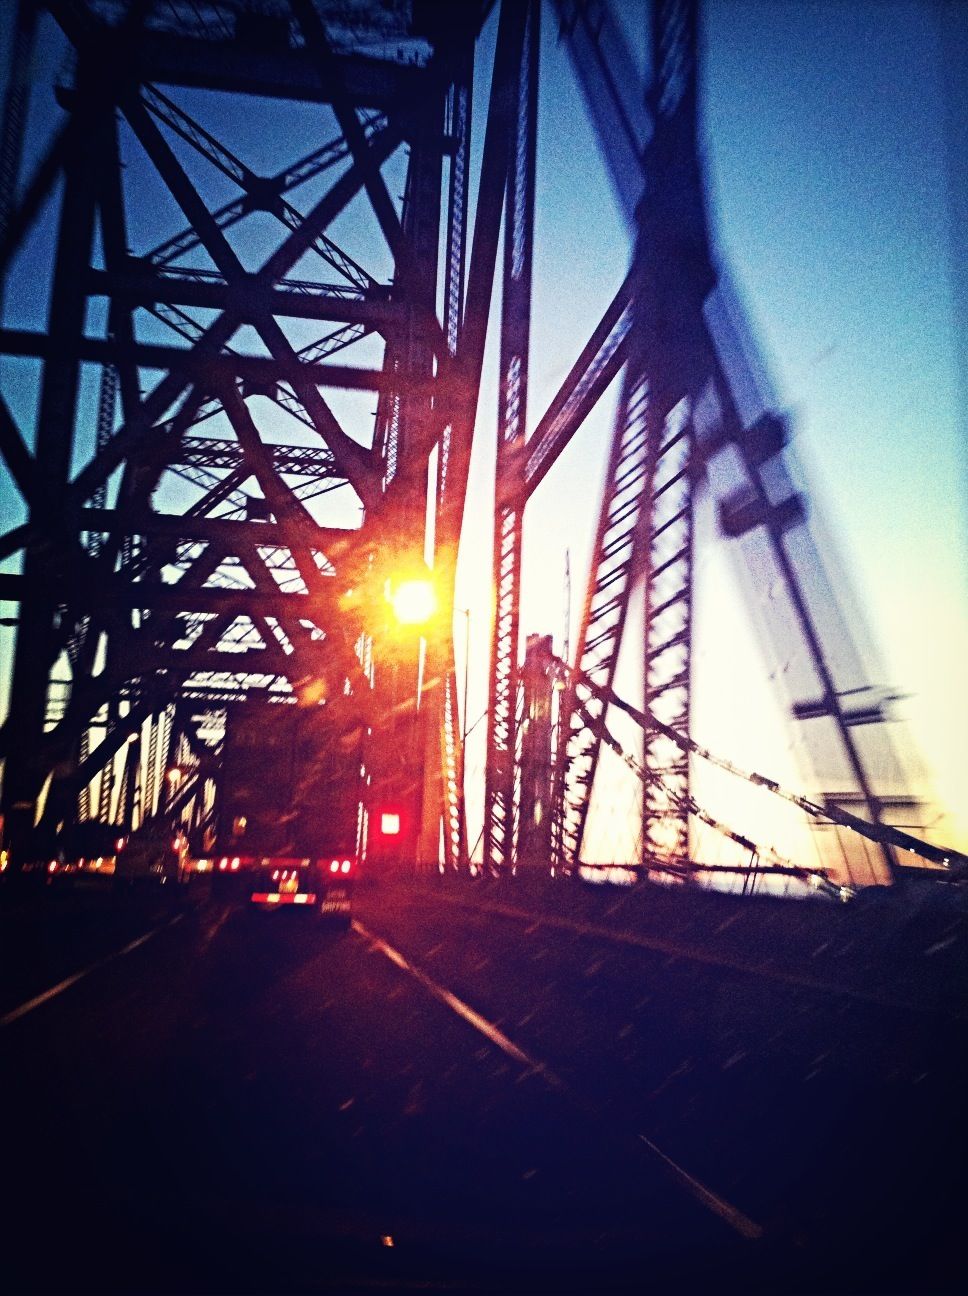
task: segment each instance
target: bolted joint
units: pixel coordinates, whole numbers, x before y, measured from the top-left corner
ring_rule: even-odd
[[[280,216],[282,209],[281,196],[283,179],[276,177],[252,176],[246,183],[243,205],[246,212],[261,211]]]

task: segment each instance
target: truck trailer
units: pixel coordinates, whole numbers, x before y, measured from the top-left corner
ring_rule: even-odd
[[[229,709],[217,788],[216,828],[195,868],[212,873],[214,892],[235,895],[249,905],[269,912],[295,906],[345,928],[350,925],[353,884],[358,870],[363,839],[362,795],[363,791],[362,728],[339,702],[304,707],[289,701],[238,704]]]

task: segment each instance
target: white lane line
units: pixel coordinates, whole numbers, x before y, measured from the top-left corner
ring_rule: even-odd
[[[575,1091],[546,1065],[522,1050],[497,1027],[407,959],[397,950],[355,919],[352,924],[353,930],[370,942],[373,948],[415,979],[429,992],[467,1022],[492,1043],[513,1059],[542,1077],[550,1087],[565,1094],[583,1108],[588,1106]],[[641,1132],[637,1137],[644,1147],[656,1157],[677,1182],[705,1207],[722,1219],[735,1231],[745,1238],[755,1240],[763,1236],[764,1228],[690,1174]]]
[[[639,1133],[638,1138],[666,1167],[679,1182],[709,1209],[722,1218],[737,1232],[747,1239],[756,1240],[763,1236],[763,1228],[730,1203],[716,1194],[675,1162],[644,1134]]]
[[[467,1004],[438,983],[417,967],[408,962],[401,953],[354,920],[352,927],[397,966],[411,975],[432,994],[514,1060],[534,1071],[543,1075],[553,1087],[565,1089],[563,1082],[546,1067],[533,1059],[516,1046],[498,1027],[480,1015]]]
[[[130,942],[124,947],[97,960],[38,995],[23,1003],[0,1018],[0,1028],[6,1027],[63,992],[78,981],[117,958],[126,955],[146,942],[159,932],[173,926],[183,918],[184,914],[179,914],[167,922],[162,924]]]
[[[777,968],[770,965],[752,963],[737,957],[713,953],[696,946],[683,944],[660,937],[640,935],[549,913],[537,914],[498,902],[479,900],[468,902],[439,891],[435,897],[448,904],[465,910],[490,912],[501,916],[530,922],[533,930],[540,926],[554,927],[581,935],[644,949],[692,962],[767,979],[805,989],[870,1003],[877,1006],[962,1020],[967,1014],[952,1009],[900,999]]]

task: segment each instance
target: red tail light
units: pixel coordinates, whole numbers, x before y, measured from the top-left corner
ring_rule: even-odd
[[[320,859],[315,862],[315,867],[323,873],[327,872],[333,875],[349,875],[355,868],[356,862],[354,858],[334,859]]]

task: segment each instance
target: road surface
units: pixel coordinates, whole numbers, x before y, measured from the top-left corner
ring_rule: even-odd
[[[968,1002],[945,975],[927,984],[917,970],[949,955],[964,926],[933,932],[907,980],[835,959],[812,937],[785,951],[754,945],[750,923],[727,917],[713,927],[662,897],[651,923],[600,896],[574,903],[514,890],[396,883],[360,889],[351,933],[326,932],[300,914],[254,915],[196,888],[188,903],[66,892],[8,907],[3,916],[4,1179],[9,1193],[2,1276],[6,1289],[88,1291],[856,1291],[961,1289],[967,1273],[958,1234],[964,1215],[966,1032]],[[829,946],[851,929],[831,910]]]

